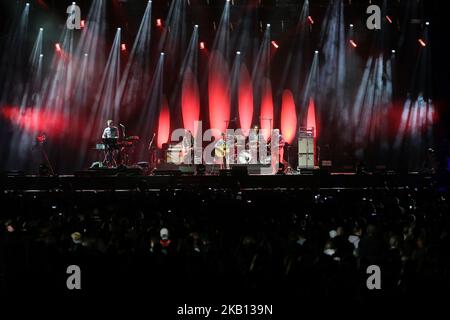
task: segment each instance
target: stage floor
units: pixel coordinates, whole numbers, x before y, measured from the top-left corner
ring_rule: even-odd
[[[112,175],[102,175],[97,172],[90,172],[84,171],[75,175],[63,175],[48,177],[24,175],[0,175],[0,191],[46,191],[50,190],[59,191],[114,190],[118,191],[141,190],[180,189],[187,188],[229,188],[252,189],[317,189],[340,188],[383,188],[387,187],[396,188],[428,186],[441,182],[448,181],[448,173],[444,178],[425,174],[413,173],[401,174],[397,173],[387,174],[324,173],[316,172],[312,174],[282,175],[238,175],[234,174],[224,175],[189,175],[164,173],[149,176],[135,175],[123,175],[119,173]]]

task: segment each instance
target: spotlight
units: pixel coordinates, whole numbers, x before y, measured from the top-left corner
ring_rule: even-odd
[[[161,52],[160,55],[163,56],[166,54],[163,52]]]
[[[386,14],[386,18],[391,25],[392,23],[392,19],[387,15]]]
[[[57,52],[61,52],[61,47],[59,43],[56,43],[55,46],[55,48]]]
[[[318,54],[320,52],[317,50],[315,50],[315,54]]]
[[[87,57],[88,57],[88,53],[84,53],[84,56]]]
[[[72,2],[72,5],[76,5],[76,2]]]
[[[39,56],[40,58],[44,58],[42,57],[45,55],[41,54]]]
[[[118,26],[117,31],[121,31],[121,28],[119,27]]]
[[[239,51],[237,51],[236,54],[239,55],[242,53]]]
[[[426,21],[428,22],[425,22],[425,25],[428,25],[426,26],[430,25],[430,22]]]
[[[267,24],[267,28],[270,28],[271,25],[269,24]]]
[[[26,5],[27,6],[31,5],[27,2]]]
[[[205,48],[205,44],[202,40],[202,42],[200,42],[199,46],[201,50],[204,50]]]
[[[307,18],[310,24],[314,24],[314,21],[311,16],[308,16]]]
[[[38,29],[42,32],[43,30],[43,28]]]
[[[355,48],[357,47],[357,45],[354,40],[351,40],[349,41],[351,45]]]
[[[272,44],[274,48],[279,48],[279,45],[275,42],[277,41],[271,41],[271,45]]]
[[[418,40],[419,44],[423,47],[426,47],[426,43],[421,39]]]
[[[162,19],[158,18],[157,20],[156,18],[156,26],[158,27],[162,27]]]
[[[353,28],[354,25],[352,24],[348,25],[351,27],[349,28]]]
[[[396,50],[392,49],[391,51],[394,55],[396,52]]]
[[[124,44],[121,44],[121,49],[122,51],[126,51],[126,44],[122,43]]]
[[[193,27],[198,28],[198,25],[197,24]]]
[[[85,20],[81,20],[80,23],[81,28],[84,28],[85,26]]]

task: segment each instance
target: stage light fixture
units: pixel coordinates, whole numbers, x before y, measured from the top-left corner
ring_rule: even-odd
[[[351,27],[349,28],[353,28],[354,25],[352,24],[348,25]]]
[[[349,41],[351,45],[355,48],[357,47],[357,45],[354,40],[351,40]]]
[[[26,2],[26,6],[29,6],[31,4],[27,3]]]
[[[279,45],[275,42],[277,41],[271,41],[271,45],[272,44],[274,48],[279,48]]]
[[[317,50],[315,50],[315,54],[318,54],[320,52]]]
[[[425,25],[428,25],[426,26],[430,25],[430,22],[426,21],[428,22],[425,22]]]
[[[161,52],[160,55],[163,56],[166,54],[163,52]]]
[[[200,42],[199,46],[201,50],[204,50],[205,48],[205,43],[204,42]]]
[[[87,57],[88,57],[88,53],[84,53],[84,56]]]
[[[198,28],[199,26],[197,24],[193,27]]]
[[[41,54],[39,56],[40,58],[44,58],[42,57],[45,55]]]
[[[80,23],[81,28],[84,28],[85,26],[85,20],[81,20]]]
[[[307,17],[307,18],[310,24],[314,24],[314,21],[312,17],[310,16]]]
[[[42,32],[43,30],[43,28],[38,29]]]
[[[117,31],[121,31],[121,28],[119,27],[118,26]]]
[[[391,25],[392,23],[392,19],[387,15],[386,14],[386,18]]]
[[[158,18],[157,20],[156,18],[156,26],[158,27],[162,27],[162,19]]]
[[[121,44],[121,49],[122,51],[126,51],[126,44],[122,43],[124,44]]]
[[[419,43],[422,47],[426,47],[426,44],[423,39],[419,39],[418,41]]]
[[[395,51],[394,49],[390,51],[394,54],[396,53],[396,50]]]
[[[270,28],[271,25],[269,24],[267,24],[267,28]]]
[[[239,55],[242,53],[239,51],[237,51],[236,54]]]
[[[61,47],[59,43],[56,43],[55,46],[56,51],[59,52],[61,51]]]

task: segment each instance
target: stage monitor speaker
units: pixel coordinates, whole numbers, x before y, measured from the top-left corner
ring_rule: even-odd
[[[300,174],[303,175],[313,175],[315,174],[315,170],[312,168],[300,168],[299,171]]]
[[[184,166],[179,166],[179,168],[180,172],[184,175],[193,175],[195,172],[195,166],[193,165],[190,166],[186,165]]]
[[[120,166],[116,168],[99,167],[95,166],[90,166],[92,167],[85,171],[80,171],[76,172],[75,176],[88,176],[92,177],[105,176],[120,176],[124,177],[135,176],[143,176],[143,170],[138,167],[132,167]]]
[[[116,176],[118,172],[117,168],[99,167],[95,166],[91,166],[88,170],[80,171],[75,172],[75,176],[80,177],[100,177]]]
[[[231,175],[237,177],[241,177],[248,176],[248,169],[246,165],[236,165],[232,167],[231,168]]]
[[[156,176],[180,176],[182,172],[177,168],[175,169],[170,169],[163,167],[159,167],[153,171],[153,174]]]
[[[149,175],[151,171],[149,162],[142,161],[137,163],[137,167],[139,167],[142,171],[143,175]]]
[[[124,165],[119,165],[117,168],[117,176],[142,176],[143,174],[143,169],[137,166],[128,167]]]
[[[102,162],[100,161],[95,161],[97,162],[93,162],[90,167],[89,169],[97,169],[102,168],[104,167]]]
[[[179,167],[179,166],[174,164],[168,163],[160,163],[162,164],[158,164],[156,168],[157,170],[170,171],[170,170],[174,171],[178,171]]]
[[[231,170],[229,169],[219,169],[219,176],[231,176]]]
[[[206,172],[206,166],[203,164],[197,164],[195,170],[195,174],[198,175],[203,176]]]

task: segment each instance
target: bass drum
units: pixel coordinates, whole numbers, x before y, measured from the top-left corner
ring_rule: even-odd
[[[244,150],[240,152],[238,156],[238,164],[249,164],[251,162],[252,158],[251,153],[248,151]]]

